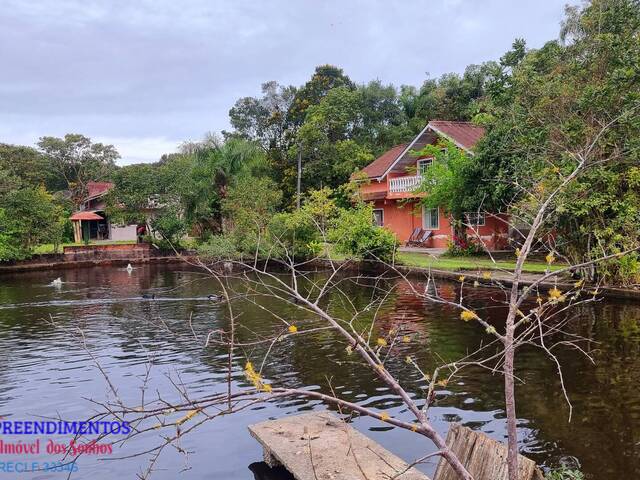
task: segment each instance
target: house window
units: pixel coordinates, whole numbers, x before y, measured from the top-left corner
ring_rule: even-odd
[[[417,171],[418,175],[422,176],[431,165],[432,165],[433,159],[429,158],[430,159],[422,159],[417,161]]]
[[[384,223],[384,213],[383,209],[374,209],[373,212],[373,221],[376,226],[382,227]]]
[[[485,226],[485,212],[469,212],[465,214],[466,222],[471,226]]]
[[[429,208],[423,207],[423,228],[431,230],[439,230],[439,212],[438,208]]]

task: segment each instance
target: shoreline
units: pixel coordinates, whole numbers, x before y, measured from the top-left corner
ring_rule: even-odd
[[[156,255],[123,257],[99,258],[65,259],[63,254],[53,254],[43,255],[38,258],[6,264],[0,263],[0,275],[5,274],[39,271],[61,270],[79,268],[103,267],[147,264],[165,264],[185,262],[193,258],[193,255],[177,255],[160,252]],[[459,277],[464,276],[471,281],[477,281],[488,286],[497,281],[509,287],[513,284],[508,273],[500,271],[491,271],[491,280],[485,279],[480,271],[461,270],[457,271],[436,269],[414,266],[396,265],[396,269],[402,274],[412,279],[424,280],[428,275],[437,279],[459,282]],[[342,267],[346,271],[380,274],[389,270],[385,265],[369,261],[333,260],[334,265],[350,264]],[[636,301],[640,301],[640,289],[622,287],[604,286],[599,289],[601,297],[607,298]],[[573,287],[573,282],[559,281],[557,282],[541,282],[541,286],[547,288],[556,286],[561,289],[567,290]],[[541,275],[533,273],[524,273],[520,283],[524,286],[533,284]],[[328,268],[331,262],[326,259],[317,259],[308,264],[317,268]]]

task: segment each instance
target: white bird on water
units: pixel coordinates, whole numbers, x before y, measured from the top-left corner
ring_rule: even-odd
[[[129,263],[126,268],[127,272],[130,273],[133,271],[133,268],[131,264]]]
[[[61,277],[59,277],[55,279],[51,282],[51,285],[58,287],[62,285],[62,282]]]

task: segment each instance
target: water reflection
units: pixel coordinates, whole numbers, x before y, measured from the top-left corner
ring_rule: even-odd
[[[227,309],[207,297],[216,291],[215,283],[199,273],[180,266],[143,266],[130,271],[113,268],[80,269],[50,273],[28,273],[0,278],[0,359],[7,368],[0,369],[0,416],[23,420],[60,413],[66,418],[85,419],[95,408],[86,398],[105,399],[112,394],[77,337],[77,327],[84,329],[86,344],[118,387],[120,397],[131,405],[140,400],[147,364],[151,359],[153,376],[146,393],[158,391],[173,401],[179,396],[170,382],[179,378],[195,397],[221,390],[226,376],[226,349],[213,345],[204,350],[194,337],[203,338],[209,331],[227,327]],[[582,308],[570,324],[571,331],[591,339],[595,366],[573,350],[560,353],[575,413],[570,423],[554,365],[537,350],[522,350],[518,362],[518,374],[525,382],[517,388],[521,449],[541,464],[555,464],[570,456],[579,459],[585,472],[599,479],[640,477],[640,307],[621,303],[606,303]],[[155,478],[238,478],[283,478],[262,464],[260,446],[246,433],[247,424],[322,406],[318,401],[287,399],[212,421],[182,440],[189,457],[168,451],[156,469]],[[410,354],[426,372],[445,360],[455,360],[476,349],[484,333],[474,325],[461,322],[453,309],[418,300],[407,286],[399,282],[379,313],[381,334],[400,327],[411,337],[411,343],[395,345],[387,365],[420,403],[424,395],[424,381],[403,359]],[[278,343],[267,361],[263,374],[278,385],[294,387],[310,386],[328,394],[330,386],[345,399],[388,411],[391,415],[409,418],[403,406],[369,371],[355,366],[341,339],[322,330],[311,335],[288,338]],[[430,415],[437,429],[444,434],[450,422],[458,421],[502,440],[505,436],[501,377],[479,368],[470,368],[438,394]],[[367,418],[357,418],[353,425],[408,461],[432,451],[432,446],[406,432]],[[147,466],[140,457],[110,463],[91,458],[81,458],[79,478],[111,479],[119,475],[130,477]],[[256,305],[246,302],[237,306],[244,326],[236,332],[239,343],[273,331],[273,321]],[[465,294],[475,309],[484,311],[497,324],[505,311],[495,302],[501,293],[472,288]],[[310,326],[318,319],[293,305],[262,299],[282,316]],[[266,346],[240,351],[233,379],[237,385],[247,385],[241,371],[245,357],[262,361]],[[376,293],[360,284],[346,287],[350,302],[362,309]],[[146,434],[127,443],[123,455],[144,450],[157,443],[157,436]],[[441,295],[452,299],[459,293],[457,284],[437,284]],[[336,297],[326,299],[337,310],[349,308]],[[423,471],[433,475],[434,463],[423,466]],[[48,285],[60,275],[60,289]],[[415,288],[422,291],[427,285],[416,283]],[[60,478],[57,473],[38,478]],[[155,299],[142,297],[154,293]]]

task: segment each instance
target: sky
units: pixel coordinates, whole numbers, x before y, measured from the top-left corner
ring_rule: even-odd
[[[467,65],[497,59],[521,36],[532,49],[556,38],[567,0],[169,0],[0,0],[0,142],[33,145],[43,135],[62,136],[69,132],[85,134],[95,140],[115,145],[122,157],[119,164],[156,161],[164,153],[174,152],[182,141],[199,139],[206,133],[229,129],[228,112],[238,98],[259,95],[262,82],[273,80],[286,85],[301,85],[309,79],[316,65],[331,64],[339,66],[358,84],[378,79],[385,83],[419,85],[427,78],[450,72],[462,73]]]

